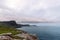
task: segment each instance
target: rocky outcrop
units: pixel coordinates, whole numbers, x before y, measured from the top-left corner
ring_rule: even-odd
[[[26,40],[38,40],[36,36],[26,33],[27,34],[24,33],[22,34],[18,34],[14,36],[17,36],[22,37]]]
[[[2,33],[4,34],[0,34],[0,40],[37,40],[39,39],[35,36],[27,33],[18,34],[14,35],[11,34],[13,33]]]

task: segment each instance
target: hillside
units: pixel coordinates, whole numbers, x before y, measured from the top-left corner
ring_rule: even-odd
[[[0,21],[0,28],[3,24],[4,27],[11,27],[20,28],[24,26],[26,27],[27,26],[31,26],[28,24],[17,24],[16,21]]]
[[[14,21],[3,21],[5,22],[0,22],[0,40],[38,40],[36,36],[28,33],[24,31],[16,29],[16,27],[19,25]]]

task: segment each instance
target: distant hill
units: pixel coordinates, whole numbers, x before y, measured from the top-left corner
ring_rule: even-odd
[[[13,26],[17,26],[17,23],[14,21],[1,21],[0,24],[7,24]]]
[[[0,21],[0,28],[1,26],[8,27],[18,27],[18,24],[14,21]]]
[[[12,27],[19,28],[23,26],[31,26],[28,24],[24,24],[26,25],[22,24],[17,24],[16,21],[0,21],[0,27]]]

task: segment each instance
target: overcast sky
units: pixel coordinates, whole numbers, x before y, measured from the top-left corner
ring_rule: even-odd
[[[17,20],[18,21],[22,20],[26,20],[37,21],[35,20],[40,21],[60,21],[60,0],[0,0],[0,20]]]

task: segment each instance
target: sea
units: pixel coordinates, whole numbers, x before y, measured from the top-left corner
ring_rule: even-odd
[[[26,27],[18,28],[19,30],[23,30],[31,34],[36,34],[39,39],[40,40],[60,40],[60,23],[23,23],[26,24],[35,25],[37,26],[35,26]]]

